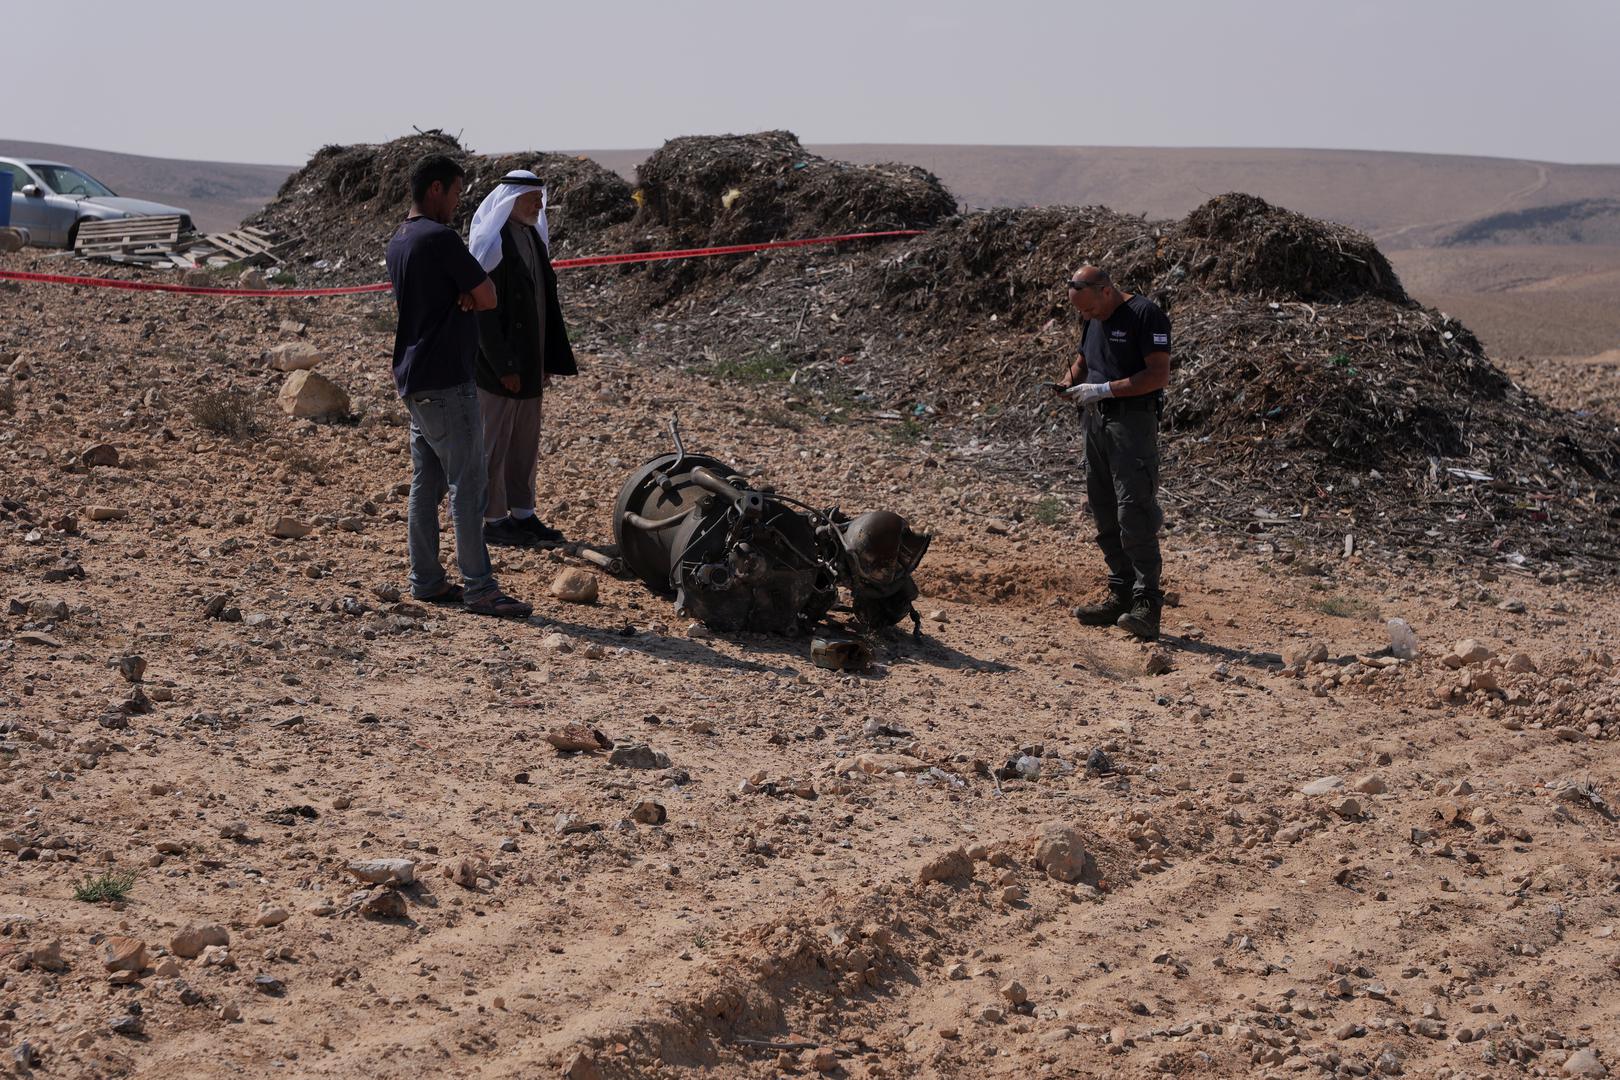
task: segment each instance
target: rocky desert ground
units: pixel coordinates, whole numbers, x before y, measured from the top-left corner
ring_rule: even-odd
[[[0,293],[3,628],[0,634],[0,1039],[15,1073],[42,1077],[993,1076],[1602,1076],[1620,1060],[1620,825],[1616,825],[1619,594],[1602,573],[1512,561],[1304,551],[1267,534],[1169,521],[1166,636],[1156,648],[1076,625],[1067,608],[1101,586],[1078,471],[1038,494],[903,426],[819,407],[788,381],[734,381],[582,330],[582,374],[547,400],[542,513],[575,540],[609,541],[611,500],[629,469],[668,446],[664,424],[678,407],[689,443],[814,504],[896,509],[935,536],[919,574],[926,633],[880,638],[873,669],[857,675],[814,667],[805,641],[702,633],[647,590],[555,552],[499,550],[502,583],[539,606],[526,624],[495,621],[403,600],[405,425],[389,381],[387,297],[304,301],[159,295],[11,284]],[[351,420],[319,423],[283,414],[272,360],[291,344],[351,396]],[[570,566],[599,578],[595,604],[564,603],[547,589]],[[613,750],[564,753],[546,741],[572,725],[603,732]],[[1416,628],[1417,659],[1391,657],[1384,620]]]

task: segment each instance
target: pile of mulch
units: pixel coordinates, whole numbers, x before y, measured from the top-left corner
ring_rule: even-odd
[[[929,228],[956,211],[956,201],[935,175],[914,166],[896,164],[858,165],[826,159],[805,150],[791,131],[773,131],[739,136],[688,136],[668,141],[637,168],[638,196],[642,204],[638,224],[666,227],[687,246],[736,244],[849,232]]]
[[[1315,220],[1242,193],[1212,198],[1178,222],[1157,222],[1099,207],[994,210],[953,219],[912,244],[894,260],[882,282],[884,295],[946,333],[980,324],[991,314],[1004,324],[1034,328],[1071,314],[1064,284],[1080,264],[1104,266],[1122,288],[1154,297],[1167,305],[1177,293],[1199,290],[1242,294],[1263,299],[1344,302],[1372,296],[1398,304],[1411,304],[1390,264],[1369,238],[1343,226]]]
[[[547,181],[551,209],[548,216],[554,254],[558,257],[601,250],[611,230],[629,221],[636,212],[630,189],[621,177],[586,158],[538,151],[496,156],[474,154],[446,133],[431,131],[380,144],[328,145],[285,181],[274,201],[244,223],[276,230],[298,241],[289,258],[296,272],[305,277],[314,274],[337,281],[376,281],[388,239],[410,209],[409,177],[418,160],[438,152],[457,160],[467,172],[467,182],[454,226],[464,232],[478,204],[504,173],[517,168],[529,168]]]
[[[1413,302],[1367,237],[1239,195],[1217,197],[1180,221],[1155,222],[1101,208],[1002,209],[947,219],[923,237],[881,246],[736,263],[728,275],[692,280],[671,304],[633,286],[607,322],[639,309],[657,318],[658,336],[645,344],[669,356],[704,356],[711,365],[774,356],[797,373],[790,397],[819,392],[827,403],[857,402],[914,438],[918,429],[960,460],[1028,477],[1032,485],[1078,486],[1079,426],[1072,407],[1053,401],[1039,383],[1060,376],[1073,354],[1080,328],[1063,283],[1085,261],[1107,266],[1125,289],[1153,296],[1175,323],[1175,372],[1165,414],[1166,499],[1178,516],[1276,530],[1337,545],[1345,532],[1422,549],[1588,563],[1612,561],[1620,493],[1620,438],[1611,425],[1551,408],[1512,384],[1463,325]]]
[[[1220,290],[1308,301],[1344,302],[1374,296],[1400,304],[1410,301],[1391,264],[1369,237],[1356,230],[1274,206],[1255,196],[1229,193],[1206,201],[1168,232],[1158,256],[1172,278]]]

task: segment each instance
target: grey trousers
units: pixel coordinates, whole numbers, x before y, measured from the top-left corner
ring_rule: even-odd
[[[485,519],[495,520],[505,517],[514,509],[532,511],[534,507],[542,413],[542,398],[518,399],[490,393],[480,388],[477,394],[483,422],[485,458],[487,462],[488,490]]]
[[[443,390],[418,393],[404,399],[411,418],[409,433],[413,469],[408,505],[408,526],[411,592],[417,598],[433,597],[442,591],[447,580],[439,558],[440,523],[438,509],[448,490],[457,557],[467,600],[478,599],[499,591],[487,552],[481,518],[485,500],[485,474],[480,416],[472,382]]]
[[[1159,460],[1157,412],[1150,398],[1129,399],[1086,413],[1084,418],[1087,496],[1097,528],[1097,543],[1102,549],[1109,572],[1109,587],[1115,594],[1159,600],[1162,565],[1158,535],[1164,519],[1158,503]]]

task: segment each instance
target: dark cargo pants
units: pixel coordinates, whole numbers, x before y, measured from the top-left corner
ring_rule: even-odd
[[[1097,529],[1097,539],[1109,570],[1109,588],[1116,594],[1160,600],[1161,556],[1157,537],[1164,518],[1158,504],[1159,459],[1157,406],[1153,396],[1104,401],[1083,414],[1088,498]]]

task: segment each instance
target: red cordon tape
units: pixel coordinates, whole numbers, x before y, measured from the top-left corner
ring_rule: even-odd
[[[393,287],[388,283],[309,289],[252,289],[225,287],[210,287],[0,270],[0,280],[98,287],[131,291],[233,296],[319,297],[387,292]],[[708,257],[881,238],[920,236],[923,230],[894,230],[888,231],[704,248],[580,257],[553,261],[554,269],[567,269]]]

